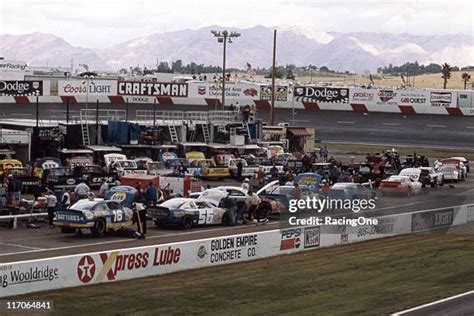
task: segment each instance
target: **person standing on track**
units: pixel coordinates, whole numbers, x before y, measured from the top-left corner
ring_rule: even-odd
[[[241,181],[242,178],[243,166],[242,160],[239,160],[237,164],[237,180],[240,181]]]
[[[109,189],[109,185],[107,181],[108,180],[104,180],[100,187],[99,192],[99,197],[104,197],[106,193]]]
[[[49,228],[53,228],[53,222],[55,209],[57,205],[57,199],[55,195],[54,195],[52,191],[48,190],[47,193],[46,197],[46,201],[48,216],[48,220]]]
[[[75,188],[74,192],[78,200],[87,198],[88,197],[88,193],[91,191],[89,187],[89,186],[82,181],[82,182],[78,184]]]
[[[249,207],[248,210],[249,216],[249,220],[253,222],[257,217],[256,215],[257,209],[261,202],[260,198],[250,190],[248,192],[248,203]]]
[[[61,201],[61,205],[66,208],[68,208],[69,207],[71,203],[70,190],[69,188],[66,188],[62,195]]]

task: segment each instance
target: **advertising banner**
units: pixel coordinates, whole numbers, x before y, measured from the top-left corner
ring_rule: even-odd
[[[0,81],[0,96],[39,96],[43,95],[43,81]]]
[[[384,88],[386,89],[379,89],[377,95],[376,100],[376,104],[379,105],[383,105],[398,106],[398,101],[399,99],[398,94],[398,90]]]
[[[350,103],[361,104],[376,104],[378,97],[379,90],[377,89],[352,88],[348,91],[350,91],[350,95],[349,100]]]
[[[1,61],[0,59],[0,80],[24,80],[24,76],[26,71],[27,64],[23,61],[7,60],[2,59]]]
[[[430,100],[431,106],[450,107],[456,107],[456,97],[455,92],[441,91],[431,91],[430,94]]]
[[[173,244],[108,251],[64,257],[59,257],[37,261],[28,261],[11,264],[0,264],[0,297],[10,296],[24,293],[116,281],[155,275],[196,268],[244,261],[276,255],[279,245],[278,230],[248,234],[220,237]]]
[[[242,84],[226,83],[225,88],[225,97],[229,99],[238,99],[259,100],[260,98],[259,92],[260,93],[258,85],[248,84]],[[220,99],[222,96],[222,84],[218,83],[206,83],[194,82],[189,84],[189,97],[196,98],[215,98]]]
[[[435,211],[422,212],[418,213],[412,214],[412,232],[427,230],[434,228],[445,227],[452,225],[454,217],[454,208],[446,208],[448,209],[443,209]]]
[[[289,91],[287,86],[275,86],[275,101],[279,101],[284,102],[288,101],[291,96],[288,96]],[[269,101],[271,101],[272,95],[272,86],[270,85],[264,85],[260,86],[260,100]]]
[[[95,96],[99,95],[108,96],[117,95],[117,80],[95,80],[91,79],[88,83],[86,80],[62,80],[58,81],[58,96],[70,96],[87,95],[87,93],[91,96]],[[89,86],[89,89],[86,88]]]
[[[154,96],[177,97],[188,97],[188,83],[161,82],[139,82],[119,81],[117,88],[119,95],[142,96]]]
[[[399,95],[399,105],[418,106],[418,105],[423,106],[429,105],[430,99],[430,93],[427,91],[421,91],[423,90],[417,91],[408,91],[400,90],[398,91]]]
[[[306,86],[300,86],[294,88],[294,96],[296,101],[301,101],[319,103],[317,102],[332,103],[349,103],[349,88],[318,87]]]

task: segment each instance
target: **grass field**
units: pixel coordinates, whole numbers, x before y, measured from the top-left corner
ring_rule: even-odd
[[[419,155],[424,155],[433,159],[450,157],[455,156],[462,156],[472,161],[474,160],[474,151],[438,148],[422,148],[407,146],[370,145],[357,144],[322,143],[321,146],[327,145],[329,151],[329,155],[354,155],[358,156],[363,155],[364,157],[366,153],[376,153],[395,148],[402,156],[411,155],[415,152]]]
[[[369,85],[369,80],[367,75],[350,75],[326,76],[313,77],[312,79],[312,83],[335,82],[350,85],[356,84],[357,85]],[[443,89],[443,80],[440,73],[438,74],[427,74],[416,76],[414,86],[418,88],[436,88]],[[379,78],[375,78],[374,81],[375,86],[386,87],[400,87],[402,83],[400,76],[392,76],[384,75]],[[451,72],[451,80],[448,80],[447,88],[452,89],[464,89],[464,83],[460,76],[465,71],[460,71],[458,72]],[[473,80],[474,81],[474,71],[467,71],[471,76],[472,80],[468,82],[467,89],[471,89]],[[308,83],[311,79],[310,77],[298,77],[297,80],[302,83]],[[410,84],[413,85],[413,77],[410,77]]]
[[[137,315],[171,315],[194,314],[219,315],[256,315],[285,314],[312,315],[378,315],[400,310],[469,290],[474,289],[474,274],[471,269],[474,258],[474,237],[471,228],[464,227],[462,232],[447,234],[443,231],[389,238],[323,249],[250,262],[194,270],[135,280],[26,295],[23,299],[43,299],[54,300],[55,314],[100,315],[132,314]]]

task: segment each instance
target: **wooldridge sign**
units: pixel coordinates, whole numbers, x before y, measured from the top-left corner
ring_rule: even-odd
[[[188,84],[184,83],[158,82],[134,82],[122,81],[118,83],[117,89],[119,95],[142,96],[156,96],[179,97],[188,97]]]
[[[43,81],[0,81],[0,96],[41,96],[43,93]]]

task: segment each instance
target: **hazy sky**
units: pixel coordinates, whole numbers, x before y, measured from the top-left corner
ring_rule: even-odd
[[[195,29],[205,26],[214,25],[238,27],[287,25],[294,25],[310,27],[322,31],[350,32],[357,31],[426,34],[448,34],[457,33],[474,34],[473,15],[474,6],[472,0],[447,0],[443,1],[413,0],[364,0],[360,1],[342,0],[286,0],[254,0],[250,1],[222,0],[169,0],[165,1],[137,0],[0,0],[0,33],[19,34],[34,32],[51,33],[62,37],[75,46],[94,47],[103,47],[123,41],[153,33],[185,29]]]

